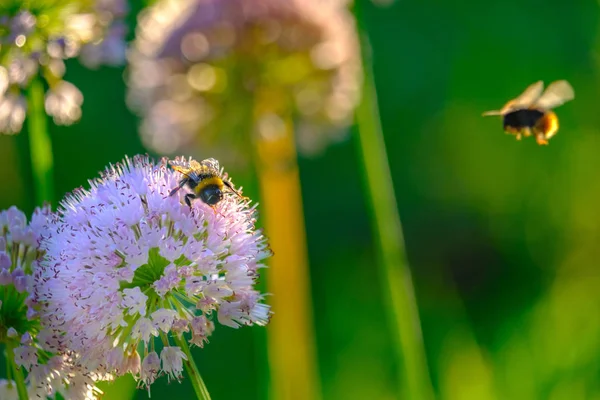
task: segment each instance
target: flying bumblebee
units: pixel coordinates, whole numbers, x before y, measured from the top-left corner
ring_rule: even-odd
[[[206,159],[200,162],[192,159],[186,161],[183,157],[168,161],[174,170],[182,174],[183,178],[179,181],[179,185],[170,191],[169,196],[172,196],[185,185],[193,192],[187,193],[184,197],[186,203],[190,208],[192,199],[200,199],[209,206],[213,207],[223,199],[225,187],[237,195],[244,198],[238,191],[234,189],[232,184],[223,177],[218,161],[212,158]]]
[[[503,117],[503,127],[506,133],[516,135],[517,140],[521,140],[522,136],[528,137],[534,135],[539,145],[547,145],[550,138],[556,134],[559,128],[558,116],[551,110],[574,98],[574,90],[566,80],[559,80],[550,84],[543,93],[543,82],[539,81],[530,85],[519,97],[506,103],[502,109],[483,113],[483,116],[499,115]]]

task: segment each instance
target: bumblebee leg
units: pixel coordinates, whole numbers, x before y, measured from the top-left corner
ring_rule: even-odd
[[[548,145],[548,139],[547,141],[543,134],[544,133],[538,133],[536,136],[536,140],[539,146],[540,145]]]
[[[523,130],[523,135],[526,137],[528,137],[532,135],[531,129],[529,127],[525,127]]]
[[[191,193],[189,193],[184,196],[185,202],[190,208],[192,207],[191,204],[191,200],[195,199],[197,197],[193,194]]]
[[[223,217],[224,218],[226,217],[217,209],[216,205],[210,205],[211,208],[215,214],[216,216],[217,214]]]
[[[521,131],[520,129],[509,126],[508,126],[506,127],[505,128],[505,133],[508,134],[513,135],[515,136],[517,140],[521,140],[522,134],[521,136]]]
[[[169,194],[169,196],[172,196],[185,185],[187,181],[185,180],[181,180],[176,188],[172,189]]]

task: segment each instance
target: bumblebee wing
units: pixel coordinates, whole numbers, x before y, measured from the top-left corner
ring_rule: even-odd
[[[222,175],[223,171],[222,171],[219,163],[216,159],[212,158],[211,158],[203,160],[200,164],[204,167],[203,168],[211,173],[218,175]]]
[[[212,158],[210,158],[202,161],[201,164],[202,164],[210,168],[218,170],[220,169],[219,163],[216,159]]]
[[[534,83],[527,87],[523,93],[516,98],[508,102],[501,110],[502,114],[504,114],[513,110],[524,108],[528,108],[538,100],[542,94],[543,88],[543,81],[540,80]]]
[[[488,111],[483,113],[482,116],[494,116],[501,115],[503,114],[501,110],[495,110],[491,111]]]
[[[533,105],[535,108],[551,109],[559,106],[570,100],[574,99],[574,91],[571,85],[565,80],[559,80],[551,83]]]
[[[494,110],[485,112],[481,115],[486,116],[491,116],[504,115],[514,110],[522,108],[528,108],[541,96],[543,89],[543,81],[539,81],[527,87],[523,93],[516,98],[508,102],[499,110]]]

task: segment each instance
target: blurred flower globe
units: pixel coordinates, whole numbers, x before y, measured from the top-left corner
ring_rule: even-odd
[[[129,54],[128,86],[128,104],[142,116],[141,133],[145,146],[165,154],[210,146],[211,151],[222,151],[218,157],[230,157],[233,152],[238,156],[257,137],[268,140],[277,135],[283,125],[294,122],[300,151],[306,154],[313,154],[323,149],[327,143],[343,138],[359,96],[361,70],[358,47],[353,18],[342,2],[311,0],[160,0],[140,15],[135,41]],[[230,145],[223,150],[223,143]],[[219,146],[211,146],[218,140]]]
[[[29,223],[24,213],[13,207],[0,213],[0,345],[6,352],[8,375],[16,379],[21,378],[21,383],[31,398],[45,398],[59,393],[66,399],[94,399],[101,393],[93,384],[100,376],[99,371],[90,371],[75,364],[76,354],[65,347],[63,341],[51,331],[45,329],[39,315],[39,303],[35,293],[33,276],[38,273],[39,263],[45,253],[39,245],[48,235],[53,217],[48,207],[36,209]],[[0,399],[19,399],[19,394],[16,381],[0,380]],[[23,368],[27,373],[27,387],[26,389]],[[102,375],[102,379],[110,379],[109,375]]]
[[[63,80],[66,69],[64,60],[77,57],[88,67],[95,68],[101,65],[122,65],[125,60],[125,46],[124,38],[126,30],[123,19],[129,10],[126,0],[55,1],[39,0],[22,1],[12,0],[2,0],[0,4],[0,133],[11,134],[20,132],[27,113],[27,107],[24,94],[39,75],[44,79],[48,87],[45,102],[46,113],[51,116],[57,124],[68,125],[78,120],[81,115],[82,94],[77,87]]]
[[[191,360],[188,344],[202,347],[216,328],[216,323],[234,328],[244,325],[266,325],[271,315],[269,307],[262,303],[264,295],[253,289],[263,260],[272,255],[265,238],[255,227],[255,208],[248,199],[226,192],[222,200],[211,206],[198,199],[191,202],[191,207],[184,203],[185,188],[170,196],[171,189],[177,187],[182,175],[168,168],[166,158],[157,163],[145,156],[136,156],[106,169],[100,178],[90,181],[91,188],[76,190],[62,201],[58,217],[49,236],[42,243],[47,254],[35,279],[43,319],[52,329],[64,331],[61,336],[71,349],[80,355],[80,362],[90,370],[103,366],[116,375],[131,373],[144,386],[149,386],[162,374],[176,380],[181,379],[184,362]]]

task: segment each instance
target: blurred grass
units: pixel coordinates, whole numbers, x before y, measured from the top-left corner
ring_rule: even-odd
[[[388,162],[388,158],[378,113],[377,93],[374,83],[369,44],[362,20],[362,14],[358,6],[356,10],[360,35],[362,40],[362,60],[364,75],[362,89],[362,99],[356,110],[356,119],[361,159],[363,165],[366,187],[370,199],[372,226],[375,234],[379,258],[378,263],[380,268],[378,274],[385,292],[385,308],[394,346],[395,360],[398,365],[398,398],[433,400],[433,393],[424,348],[417,302],[415,297],[411,273],[407,260],[402,228]]]
[[[106,398],[112,400],[130,400],[135,398],[136,390],[136,383],[134,379],[130,376],[125,376],[119,378],[113,382],[109,383],[103,382],[97,386],[103,391]]]
[[[440,0],[397,2],[382,10],[364,0],[364,12],[373,50],[373,64],[383,131],[398,203],[423,324],[423,332],[436,398],[522,399],[600,399],[600,316],[600,287],[598,265],[600,182],[597,178],[600,149],[597,93],[600,86],[598,2],[521,1],[448,3]],[[396,399],[396,366],[390,354],[392,343],[386,326],[382,288],[375,274],[376,256],[354,142],[350,141],[330,147],[323,158],[299,160],[310,259],[319,364],[325,399]],[[122,70],[105,68],[94,73],[69,62],[66,79],[75,83],[85,95],[82,121],[71,128],[50,126],[55,156],[56,199],[95,176],[108,163],[144,151],[136,134],[136,120],[125,108]],[[562,128],[546,148],[504,135],[499,120],[480,118],[480,112],[497,107],[537,80],[569,79],[575,89],[576,99],[557,109]],[[259,357],[254,347],[253,329],[234,330],[219,327],[207,347],[193,350],[214,399],[264,399],[263,380],[255,373]],[[0,209],[15,204],[30,212],[34,205],[31,176],[27,160],[27,132],[14,137],[0,137],[0,186]],[[185,397],[194,392],[189,382],[167,384],[163,378],[152,388],[152,398]],[[232,174],[236,185],[251,186],[252,175]],[[148,398],[146,391],[137,391],[137,398]]]

